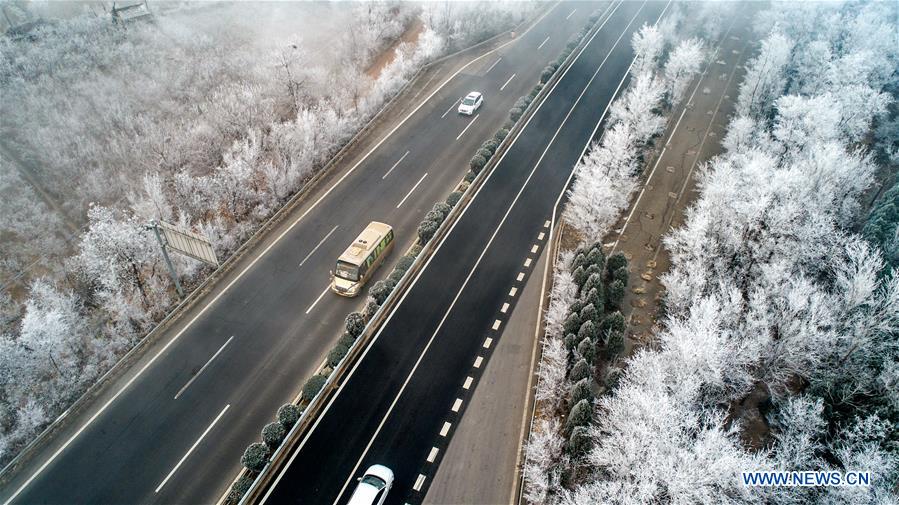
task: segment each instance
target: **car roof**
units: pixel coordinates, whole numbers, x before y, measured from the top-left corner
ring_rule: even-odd
[[[394,475],[391,469],[387,467],[382,465],[377,464],[371,466],[366,470],[365,475],[372,475],[376,476],[389,483],[393,480]]]
[[[477,98],[481,96],[481,93],[473,91],[466,95],[466,98]]]
[[[379,490],[368,484],[360,483],[357,487],[347,505],[369,505],[373,504]]]

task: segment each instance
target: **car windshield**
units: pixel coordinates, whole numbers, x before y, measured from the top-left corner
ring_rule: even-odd
[[[463,105],[470,106],[475,104],[475,100],[474,98],[466,97],[462,102]]]
[[[372,486],[379,490],[384,488],[386,486],[386,482],[382,479],[374,475],[368,474],[361,479],[361,483],[367,484]]]
[[[349,263],[342,261],[337,261],[335,276],[351,281],[358,281],[358,267]]]

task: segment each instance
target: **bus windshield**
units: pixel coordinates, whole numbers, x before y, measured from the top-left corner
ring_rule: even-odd
[[[357,266],[347,262],[342,261],[338,261],[336,266],[336,270],[335,275],[340,278],[355,282],[359,280],[358,275],[359,270]]]

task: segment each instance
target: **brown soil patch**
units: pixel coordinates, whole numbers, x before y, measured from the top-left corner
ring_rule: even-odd
[[[400,37],[378,55],[365,71],[367,76],[374,80],[378,78],[385,67],[394,61],[396,50],[399,45],[403,43],[415,44],[421,34],[424,30],[424,25],[420,18],[415,18]]]

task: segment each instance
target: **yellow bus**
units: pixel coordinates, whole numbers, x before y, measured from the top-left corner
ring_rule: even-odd
[[[378,222],[371,222],[338,259],[335,270],[332,274],[331,290],[342,296],[353,297],[358,295],[362,287],[371,277],[375,271],[393,247],[394,235],[392,227],[386,224]]]

